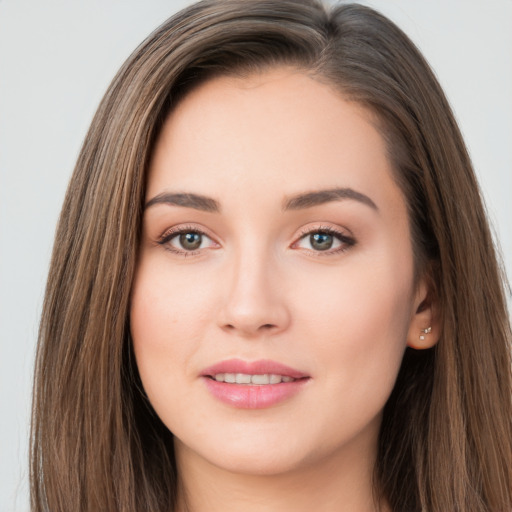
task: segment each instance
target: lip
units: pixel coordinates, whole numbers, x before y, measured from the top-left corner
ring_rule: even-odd
[[[275,374],[292,377],[292,378],[297,379],[308,377],[308,375],[290,367],[271,360],[261,360],[250,362],[237,359],[231,359],[229,360],[225,360],[205,369],[201,373],[202,376],[209,376],[213,377],[217,374],[222,373],[240,373],[256,375],[269,374]]]
[[[274,406],[292,397],[301,391],[310,378],[307,374],[277,362],[269,360],[261,360],[250,362],[237,359],[232,359],[217,363],[203,370],[200,375],[209,391],[214,397],[222,402],[237,408],[246,409],[261,409]],[[221,373],[239,373],[256,375],[273,374],[291,377],[296,380],[290,382],[283,382],[276,384],[257,385],[237,384],[215,381],[214,376]]]

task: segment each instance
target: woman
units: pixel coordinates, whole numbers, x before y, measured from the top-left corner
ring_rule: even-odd
[[[500,275],[477,185],[464,144],[443,93],[421,55],[403,33],[384,17],[365,7],[350,4],[328,10],[313,1],[208,1],[191,6],[165,23],[140,46],[116,76],[93,121],[68,190],[56,238],[40,332],[33,417],[32,510],[263,510],[500,511],[512,508],[510,331]]]

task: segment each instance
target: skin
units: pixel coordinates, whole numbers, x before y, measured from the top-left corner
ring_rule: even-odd
[[[135,354],[144,388],[157,414],[175,436],[175,449],[180,478],[180,510],[239,511],[268,510],[369,512],[378,508],[372,498],[372,474],[382,410],[390,394],[407,344],[420,348],[431,346],[437,339],[436,327],[420,342],[420,330],[432,324],[433,316],[424,279],[415,282],[413,254],[405,200],[393,177],[384,142],[369,111],[297,69],[278,68],[245,78],[217,77],[191,92],[169,116],[157,141],[148,177],[147,202],[164,193],[191,193],[215,199],[221,211],[216,212],[154,201],[145,211],[139,263],[132,294],[131,325]],[[300,370],[310,377],[298,394],[274,406],[258,410],[239,409],[221,402],[208,392],[200,371],[213,364],[233,357],[248,361],[271,359]],[[338,198],[307,207],[282,209],[291,197],[309,192],[347,187],[371,199]],[[331,249],[322,251],[311,244],[310,234],[328,229],[338,231]],[[199,250],[191,251],[180,245],[178,230],[204,232]]]

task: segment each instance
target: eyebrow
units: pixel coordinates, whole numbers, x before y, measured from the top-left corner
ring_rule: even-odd
[[[346,200],[347,199],[357,201],[371,208],[376,211],[378,211],[378,207],[370,197],[362,193],[349,188],[332,188],[334,189],[329,189],[304,193],[299,194],[286,200],[283,206],[283,210],[299,210],[308,208],[334,201]]]
[[[325,190],[303,193],[299,194],[288,199],[284,202],[283,210],[299,210],[309,208],[330,202],[348,199],[354,200],[366,205],[377,211],[379,207],[366,195],[349,188],[335,188]],[[157,204],[166,204],[191,208],[203,211],[217,213],[221,211],[220,204],[216,200],[202,195],[190,193],[161,193],[149,200],[145,205],[145,209]]]
[[[220,212],[220,204],[214,199],[201,195],[190,193],[164,193],[159,194],[148,201],[145,205],[145,209],[157,204],[165,204],[190,208],[203,211],[216,213]]]

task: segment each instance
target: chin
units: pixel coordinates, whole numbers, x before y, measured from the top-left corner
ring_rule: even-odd
[[[304,462],[306,450],[288,437],[279,439],[269,439],[267,432],[259,436],[248,436],[244,439],[226,435],[221,441],[210,439],[204,439],[200,446],[187,446],[175,437],[175,448],[177,459],[185,452],[194,452],[195,457],[202,459],[206,463],[226,471],[242,475],[271,476],[288,473],[300,468]]]

